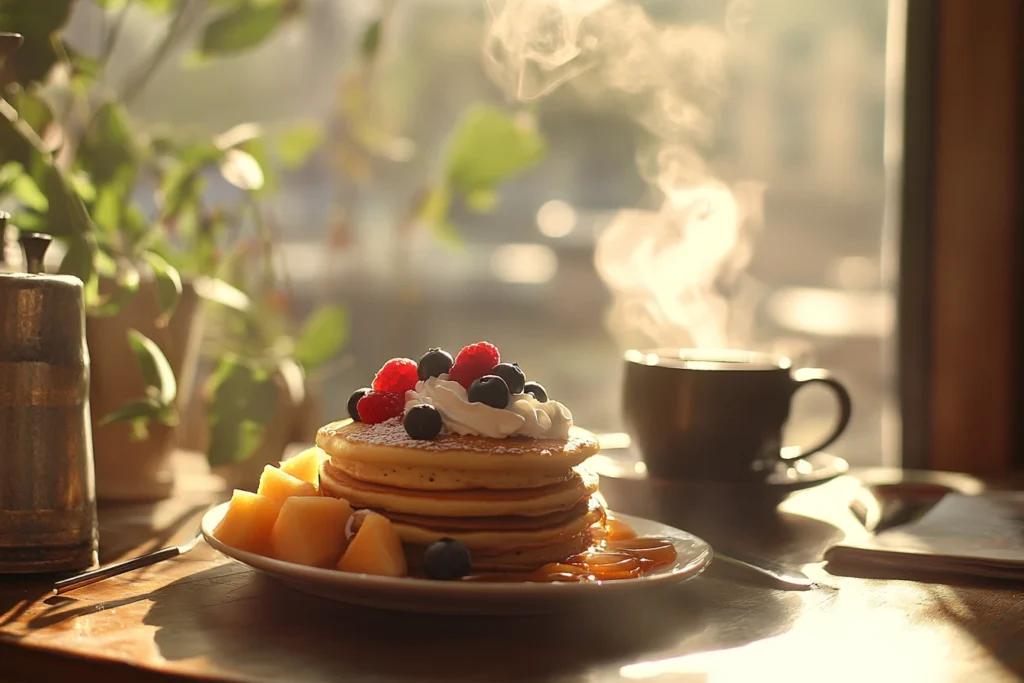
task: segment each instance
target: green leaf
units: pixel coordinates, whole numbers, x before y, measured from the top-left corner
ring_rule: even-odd
[[[124,421],[132,421],[136,438],[139,434],[138,424],[144,428],[146,423],[150,421],[157,421],[170,425],[176,424],[177,418],[175,411],[169,410],[167,406],[162,405],[156,400],[149,397],[132,401],[121,408],[106,415],[99,422],[100,428],[109,424]],[[143,440],[147,434],[143,429]]]
[[[238,143],[237,149],[251,156],[258,166],[263,175],[263,182],[258,190],[251,190],[257,194],[268,194],[273,192],[277,189],[279,180],[263,137],[254,137]]]
[[[85,172],[77,171],[69,174],[69,180],[73,189],[85,203],[90,203],[96,200],[96,189]]]
[[[258,45],[278,28],[285,17],[285,4],[278,2],[269,2],[259,3],[249,0],[222,15],[207,25],[201,38],[200,49],[204,55],[221,55],[234,53],[252,48]]]
[[[176,379],[172,369],[166,357],[157,344],[137,330],[131,329],[128,333],[129,344],[138,364],[148,388],[147,392],[150,398],[158,401],[160,405],[169,407],[173,406],[176,399],[177,389]]]
[[[34,130],[40,138],[46,141],[48,128],[54,121],[54,115],[49,105],[42,99],[33,93],[21,92],[12,102],[20,118]]]
[[[254,366],[231,354],[223,357],[211,378],[207,388],[210,401],[207,412],[210,435],[208,458],[211,465],[215,466],[244,461],[253,455],[259,448],[267,427],[272,421],[276,412],[278,393],[273,374],[266,369]]]
[[[89,242],[82,236],[69,237],[67,248],[60,267],[60,273],[75,276],[82,280],[87,286],[95,280],[96,276],[93,258],[93,251]]]
[[[226,150],[220,166],[223,177],[230,183],[241,189],[249,191],[256,191],[264,186],[264,176],[262,167],[251,154],[240,149],[235,148]]]
[[[177,4],[185,0],[136,0],[142,5],[146,7],[151,11],[157,13],[164,14],[168,13],[175,8]]]
[[[22,166],[17,162],[13,161],[9,161],[0,166],[0,196],[7,194],[17,178],[23,174]]]
[[[493,189],[497,185],[518,175],[539,163],[545,153],[545,142],[533,126],[523,118],[512,117],[497,107],[479,104],[470,107],[465,113],[453,134],[448,150],[445,177],[451,187],[465,195],[481,190]]]
[[[33,210],[39,213],[44,213],[48,211],[49,203],[46,197],[40,190],[31,176],[22,173],[15,178],[11,184],[10,189],[11,194],[17,199],[22,206]]]
[[[466,207],[472,211],[479,213],[486,213],[492,210],[497,203],[499,198],[498,193],[494,190],[489,188],[483,189],[474,190],[466,194],[464,198],[464,203]]]
[[[158,301],[161,315],[157,322],[158,327],[165,326],[176,309],[182,295],[182,284],[179,272],[160,256],[152,251],[147,251],[144,255],[145,260],[152,270],[154,275]]]
[[[79,148],[78,157],[82,167],[88,172],[94,184],[99,187],[116,179],[121,183],[129,187],[133,185],[137,165],[141,152],[128,123],[129,117],[126,109],[122,104],[108,101],[101,105]]]
[[[382,19],[375,19],[367,28],[363,35],[360,45],[360,53],[363,59],[368,60],[372,60],[377,54],[380,48],[382,31]]]
[[[115,273],[115,281],[111,284],[107,284],[110,290],[95,298],[91,303],[87,301],[88,312],[90,315],[107,317],[119,314],[130,301],[137,295],[140,283],[140,275],[138,270],[129,263],[122,261]]]
[[[302,166],[316,149],[322,144],[324,137],[323,127],[319,123],[309,122],[292,128],[281,135],[278,142],[278,150],[282,164],[293,169]]]
[[[0,31],[20,33],[24,38],[23,45],[5,59],[0,67],[0,84],[10,79],[24,86],[43,80],[60,58],[56,43],[60,39],[58,34],[69,18],[72,0],[0,0]]]
[[[343,347],[348,335],[348,315],[344,309],[334,306],[324,306],[313,312],[306,321],[295,343],[294,358],[307,370],[311,370],[322,365],[331,359]]]

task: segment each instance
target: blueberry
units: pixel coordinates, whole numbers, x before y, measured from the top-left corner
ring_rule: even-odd
[[[432,348],[419,359],[417,367],[419,380],[423,381],[449,372],[453,364],[453,357],[448,353],[438,348]]]
[[[496,375],[485,375],[471,383],[468,392],[468,401],[474,403],[483,403],[492,407],[500,409],[506,408],[510,398],[510,394],[508,386],[502,378]]]
[[[413,439],[428,440],[435,438],[440,432],[442,428],[442,418],[439,412],[432,405],[424,404],[419,404],[410,409],[405,416],[403,422],[407,434]]]
[[[428,578],[438,580],[453,580],[468,575],[471,569],[471,555],[469,550],[460,542],[454,539],[445,537],[429,545],[425,550],[423,558],[423,567]]]
[[[536,382],[531,381],[525,383],[522,393],[532,394],[537,401],[541,403],[544,403],[548,401],[548,396],[546,391],[542,385]]]
[[[371,391],[372,391],[369,387],[364,387],[352,393],[348,400],[347,409],[350,416],[354,421],[359,422],[361,421],[357,408],[358,401]]]
[[[501,363],[493,367],[490,374],[500,377],[504,380],[511,394],[517,394],[522,393],[525,382],[525,375],[518,365],[513,363]]]

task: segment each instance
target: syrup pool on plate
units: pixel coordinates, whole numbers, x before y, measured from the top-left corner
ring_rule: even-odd
[[[533,572],[486,573],[467,576],[462,580],[482,582],[590,582],[639,578],[649,574],[658,569],[675,563],[677,555],[675,547],[669,539],[650,537],[638,537],[635,531],[625,523],[609,514],[592,532],[595,543],[589,550],[560,562],[546,564]]]

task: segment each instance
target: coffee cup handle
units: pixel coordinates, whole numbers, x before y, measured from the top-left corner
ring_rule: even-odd
[[[789,461],[804,458],[812,454],[823,450],[833,443],[845,430],[849,423],[852,411],[852,403],[847,389],[826,370],[817,368],[803,368],[793,372],[792,377],[794,385],[793,393],[812,384],[818,383],[823,384],[832,390],[839,402],[839,417],[830,434],[818,444],[810,448],[805,448],[798,446],[787,446],[780,450],[780,457],[784,460]]]

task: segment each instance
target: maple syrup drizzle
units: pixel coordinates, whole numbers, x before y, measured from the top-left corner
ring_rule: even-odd
[[[617,580],[642,577],[659,568],[673,564],[677,555],[675,547],[668,539],[648,537],[638,537],[635,531],[624,522],[609,515],[591,530],[595,545],[583,553],[571,557],[561,562],[549,563],[531,572],[484,573],[467,576],[463,581],[490,582],[587,582]]]

